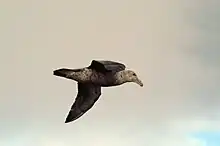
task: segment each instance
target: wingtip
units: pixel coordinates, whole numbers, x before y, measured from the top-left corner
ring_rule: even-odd
[[[76,120],[77,119],[66,119],[65,122],[65,124],[71,123],[72,122]]]
[[[70,114],[69,115],[68,113],[67,119],[66,117],[65,123],[69,123],[72,122],[78,118],[74,117],[73,116],[70,111]]]
[[[67,117],[65,121],[65,123],[69,123],[75,121],[81,117],[84,113],[82,112],[78,113],[74,113],[77,111],[73,111],[71,110]]]
[[[69,123],[70,121],[65,120],[65,123]]]
[[[69,123],[73,121],[73,120],[67,117],[65,121],[65,123]]]

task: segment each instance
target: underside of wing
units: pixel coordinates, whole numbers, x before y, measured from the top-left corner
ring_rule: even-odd
[[[112,61],[100,60],[93,60],[91,64],[88,68],[93,69],[99,72],[118,72],[124,70],[125,70],[126,66],[124,64],[117,62]]]
[[[78,83],[78,93],[76,98],[75,101],[71,107],[71,110],[70,110],[65,122],[66,123],[71,122],[77,119],[83,115],[85,113],[93,106],[100,96],[101,94],[101,88],[102,87],[87,83]]]

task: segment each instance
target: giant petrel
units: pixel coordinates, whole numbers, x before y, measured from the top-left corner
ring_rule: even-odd
[[[113,61],[99,60],[92,60],[90,66],[78,69],[71,69],[63,68],[52,71],[54,75],[77,81],[78,83],[78,92],[77,96],[65,121],[65,123],[71,122],[79,118],[91,108],[101,95],[101,87],[108,87],[121,85],[128,82],[132,82],[136,83],[142,87],[143,85],[142,81],[138,78],[134,71],[129,70],[125,70],[126,66],[124,64]]]

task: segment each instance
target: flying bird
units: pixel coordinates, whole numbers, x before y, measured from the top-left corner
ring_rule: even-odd
[[[98,60],[92,60],[91,64],[87,67],[82,68],[78,69],[70,69],[64,68],[58,69],[53,71],[53,75],[57,76],[62,77],[76,81],[78,84],[78,92],[74,102],[72,105],[67,117],[64,123],[68,123],[73,121],[77,119],[87,112],[95,103],[97,101],[101,94],[101,87],[108,87],[121,85],[128,82],[132,82],[136,83],[142,87],[143,87],[143,83],[142,82],[137,76],[135,72],[131,70],[126,70],[126,66],[124,64],[112,61]]]

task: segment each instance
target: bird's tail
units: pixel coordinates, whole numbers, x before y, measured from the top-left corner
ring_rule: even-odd
[[[67,69],[63,68],[62,69],[58,69],[53,71],[53,75],[62,77],[66,77],[74,72],[75,71],[71,69]]]

